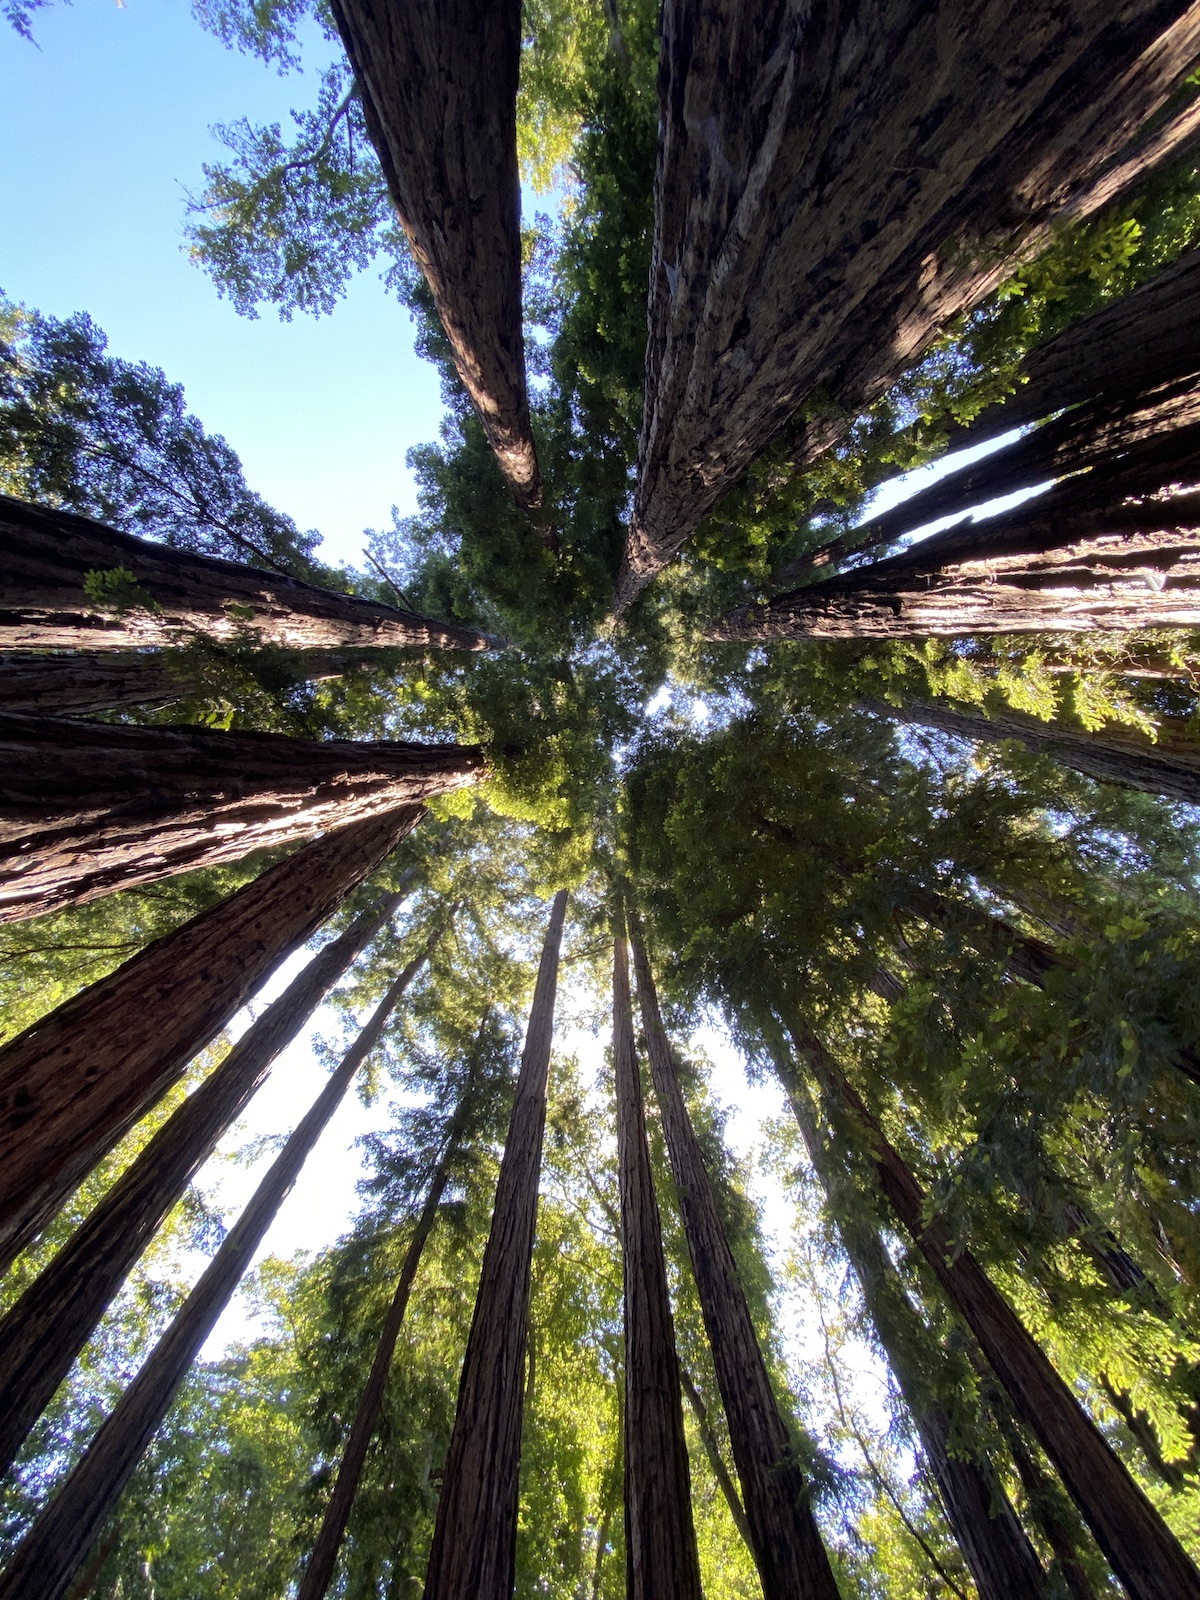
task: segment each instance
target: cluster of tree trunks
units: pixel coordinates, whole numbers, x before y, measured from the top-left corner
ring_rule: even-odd
[[[146,727],[0,713],[0,921],[16,920],[188,870],[241,859],[254,850],[293,845],[326,829],[381,815],[475,781],[484,769],[480,747],[299,739],[277,734],[220,732],[192,727]]]
[[[271,867],[231,897],[148,946],[107,977],[67,1001],[0,1049],[0,1265],[6,1267],[56,1212],[91,1169],[180,1077],[197,1052],[210,1042],[285,957],[312,936],[342,901],[416,825],[422,808],[409,807],[332,832]]]
[[[224,641],[245,638],[298,650],[343,646],[449,648],[477,651],[494,647],[497,641],[467,626],[441,622],[365,599],[325,590],[286,576],[144,540],[73,513],[36,507],[0,494],[0,539],[5,553],[0,579],[0,648],[7,650],[85,650],[178,645],[196,634]]]
[[[0,1595],[22,1596],[24,1600],[62,1600],[178,1392],[195,1357],[223,1311],[305,1161],[368,1055],[375,1047],[392,1010],[420,962],[414,962],[397,979],[289,1139],[152,1354],[122,1396],[80,1462],[29,1529],[0,1581]]]
[[[568,894],[562,889],[555,897],[541,957],[458,1396],[456,1415],[445,1466],[425,1586],[425,1600],[509,1600],[513,1590],[531,1271],[561,937]]]
[[[430,288],[461,379],[474,404],[488,440],[518,503],[530,511],[540,506],[542,489],[529,414],[522,323],[520,192],[516,143],[516,107],[521,39],[521,0],[415,0],[399,7],[380,0],[333,0],[332,10],[355,74],[368,128],[413,255]]]
[[[1183,0],[1080,1],[1013,29],[1011,8],[995,0],[961,6],[888,0],[833,16],[768,0],[704,7],[695,0],[668,0],[662,14],[661,111],[646,391],[635,504],[614,601],[619,614],[768,444],[795,418],[792,452],[798,468],[815,458],[930,345],[951,318],[980,301],[1060,220],[1087,215],[1196,135],[1194,107],[1141,134],[1193,67],[1200,43],[1200,10]]]

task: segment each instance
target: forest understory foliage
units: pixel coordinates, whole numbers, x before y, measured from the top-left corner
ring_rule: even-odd
[[[458,1398],[481,1276],[507,1160],[541,1161],[529,1279],[527,1329],[496,1407],[520,1448],[512,1593],[524,1600],[619,1600],[667,1558],[710,1600],[788,1596],[1065,1600],[1192,1593],[1138,1586],[991,1353],[951,1280],[978,1271],[1037,1345],[1138,1508],[1200,1564],[1200,630],[1163,624],[871,637],[732,637],[728,620],[874,567],[869,521],[940,478],[938,463],[973,445],[981,540],[1005,452],[1069,432],[1058,405],[997,433],[1050,347],[1200,250],[1200,163],[1186,145],[1104,206],[1050,228],[868,404],[850,410],[825,390],[806,399],[617,623],[612,614],[637,477],[647,375],[647,288],[654,258],[660,18],[651,0],[529,0],[522,13],[516,117],[528,442],[541,489],[515,496],[400,218],[377,152],[379,111],[341,48],[354,8],[319,0],[192,0],[196,24],[295,79],[293,126],[222,126],[222,157],[193,178],[184,226],[191,259],[241,315],[327,315],[360,271],[379,271],[442,383],[439,435],[410,450],[420,510],[365,534],[362,567],[324,565],[319,541],[252,491],[233,446],[204,427],[166,373],[114,357],[87,310],[61,320],[0,297],[0,494],[222,562],[450,625],[472,644],[302,647],[267,638],[250,608],[227,608],[224,628],[165,626],[163,605],[121,565],[89,572],[82,606],[109,623],[157,629],[137,650],[0,654],[0,724],[43,715],[123,728],[479,747],[480,780],[428,796],[423,817],[347,892],[286,972],[375,915],[365,947],[330,979],[315,1052],[331,1072],[401,973],[413,969],[352,1087],[369,1114],[356,1211],[336,1243],[254,1266],[237,1302],[251,1331],[196,1359],[63,1594],[165,1600],[302,1596],[385,1324],[394,1340],[327,1590],[348,1600],[394,1600],[445,1572],[446,1473],[473,1459]],[[297,1122],[247,1146],[238,1107],[174,1187],[162,1185],[153,1235],[20,1448],[0,1491],[0,1564],[12,1562],[229,1235],[220,1172],[266,1169]],[[0,925],[0,1051],[291,857],[283,844]],[[237,1052],[243,1017],[185,1062],[0,1280],[0,1391],[9,1331],[76,1232],[150,1172],[181,1111]],[[652,1416],[677,1484],[673,1557],[624,1508],[633,1415]],[[543,1131],[530,1081],[535,981],[555,895],[568,890]],[[667,1372],[668,1406],[626,1406],[633,1274],[647,1285],[639,1370]],[[614,925],[634,931],[632,1021],[613,1061]],[[4,0],[4,16],[28,39],[47,0]],[[930,533],[924,522],[878,542],[885,560]],[[1152,127],[1192,105],[1200,79],[1193,71]],[[916,1220],[896,1206],[897,1171],[920,1198]],[[1189,443],[1171,492],[1200,483]],[[517,1079],[533,1105],[515,1149]],[[1093,465],[1073,458],[1058,484],[1080,487]],[[1192,323],[1179,370],[1200,372]],[[1167,494],[1129,478],[1129,503]],[[297,1182],[320,1186],[320,1149]]]

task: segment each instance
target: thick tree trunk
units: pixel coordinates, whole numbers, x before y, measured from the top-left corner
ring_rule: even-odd
[[[794,1455],[788,1429],[775,1400],[738,1271],[721,1222],[715,1195],[685,1103],[661,1017],[648,956],[635,920],[630,927],[644,1033],[672,1168],[676,1180],[692,1266],[725,1411],[751,1539],[750,1544],[765,1594],[781,1600],[837,1600],[837,1586],[809,1504],[806,1481]]]
[[[435,1223],[441,1201],[465,1128],[470,1106],[471,1086],[469,1082],[450,1126],[443,1151],[433,1175],[401,1268],[397,1287],[382,1328],[369,1376],[345,1445],[323,1521],[298,1590],[297,1600],[324,1600],[331,1581],[367,1453],[379,1417],[397,1339],[404,1322],[410,1292],[427,1241]]]
[[[1182,0],[1075,1],[1014,30],[1010,5],[990,0],[965,6],[901,0],[814,9],[761,0],[707,7],[694,0],[667,0],[662,17],[661,112],[646,392],[636,499],[615,602],[621,611],[801,407],[810,406],[794,450],[800,466],[813,458],[925,351],[950,320],[983,298],[1064,219],[1085,216],[1195,135],[1194,112],[1135,144],[1137,134],[1191,71],[1200,41],[1200,14]]]
[[[563,889],[555,896],[539,969],[468,1344],[461,1377],[455,1421],[446,1462],[423,1600],[510,1600],[514,1581],[516,1528],[519,1506],[519,1471],[531,1273],[560,946],[568,893]]]
[[[626,1591],[629,1600],[701,1600],[702,1593],[691,1505],[690,1475],[682,1411],[679,1373],[660,1225],[645,1125],[639,1067],[636,1055],[624,924],[618,916],[614,944],[613,1033],[624,1290],[625,1362],[625,1483]]]
[[[146,727],[0,714],[0,922],[21,919],[191,869],[241,859],[253,851],[298,842],[326,829],[381,814],[476,781],[483,769],[481,748],[339,740],[307,741],[269,733],[226,733],[192,727]]]
[[[4,1269],[51,1219],[90,1170],[181,1076],[190,1061],[221,1029],[288,954],[312,936],[345,897],[409,833],[421,816],[420,807],[409,807],[332,832],[277,863],[225,901],[148,946],[107,977],[70,999],[0,1049],[0,1268]]]
[[[316,955],[282,995],[261,1014],[223,1060],[159,1130],[53,1260],[0,1322],[0,1469],[6,1469],[133,1266],[201,1166],[265,1080],[275,1059],[292,1041],[321,1000],[387,920],[403,895],[390,894]],[[404,970],[402,987],[408,984],[426,957],[424,953]]]
[[[379,1037],[396,1002],[419,963],[414,963],[397,979],[289,1139],[177,1315],[92,1442],[83,1458],[29,1529],[0,1581],[0,1595],[21,1596],[26,1600],[61,1600],[184,1382],[192,1362],[230,1298],[305,1161]]]
[[[541,483],[529,416],[522,331],[520,192],[516,144],[516,102],[521,41],[520,0],[415,0],[400,6],[377,0],[333,0],[333,13],[359,85],[367,125],[412,252],[430,288],[461,379],[473,402],[490,444],[519,504],[530,510],[541,504]]]
[[[955,1253],[943,1224],[924,1221],[925,1194],[835,1061],[811,1032],[792,1026],[793,1041],[834,1103],[840,1106],[867,1141],[884,1194],[972,1333],[1020,1417],[1047,1453],[1131,1600],[1200,1600],[1200,1573],[1008,1304],[991,1283],[968,1250]]]
[[[225,641],[251,635],[263,642],[299,649],[343,646],[410,646],[483,650],[497,642],[469,627],[441,622],[368,600],[329,591],[278,574],[144,540],[73,513],[34,506],[0,494],[0,649],[99,649],[177,645],[197,633]],[[123,572],[126,576],[106,601],[95,580]]]

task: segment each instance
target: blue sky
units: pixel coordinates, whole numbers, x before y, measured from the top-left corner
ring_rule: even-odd
[[[239,316],[187,257],[181,236],[186,190],[201,188],[201,164],[221,153],[210,126],[240,117],[289,125],[288,110],[315,97],[315,72],[284,76],[206,35],[192,19],[187,0],[77,0],[70,7],[58,1],[34,16],[35,48],[0,22],[0,288],[10,297],[58,317],[87,310],[108,335],[113,353],[160,366],[186,389],[190,408],[240,452],[251,485],[305,528],[321,529],[331,559],[355,557],[364,527],[388,525],[393,502],[405,513],[416,507],[405,455],[410,445],[435,438],[442,411],[436,372],[413,354],[409,314],[385,294],[374,270],[359,275],[333,316],[282,323],[268,308],[256,322]],[[318,39],[311,56],[318,67],[330,49]]]

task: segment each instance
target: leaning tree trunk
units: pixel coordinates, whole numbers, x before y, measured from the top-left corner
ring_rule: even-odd
[[[672,1168],[675,1177],[695,1280],[722,1398],[750,1536],[750,1544],[765,1594],[776,1600],[837,1600],[838,1590],[810,1505],[806,1483],[773,1393],[733,1255],[721,1221],[713,1188],[690,1120],[663,1025],[648,957],[636,920],[631,920],[632,945],[644,1033]]]
[[[872,700],[862,702],[865,709],[901,722],[923,726],[966,739],[999,742],[1015,739],[1034,752],[1046,754],[1059,763],[1090,778],[1164,796],[1171,800],[1200,806],[1200,742],[1163,727],[1154,741],[1138,730],[1110,725],[1096,732],[1045,721],[1008,707],[983,709],[940,701],[906,700],[898,705]]]
[[[1016,29],[1004,0],[963,5],[914,1],[817,11],[760,0],[705,7],[699,0],[667,0],[662,17],[659,148],[646,388],[634,509],[615,600],[619,612],[680,547],[767,444],[800,412],[792,452],[800,469],[829,445],[926,350],[952,319],[980,301],[1062,221],[1087,215],[1195,135],[1195,108],[1170,118],[1137,143],[1136,136],[1192,70],[1200,41],[1200,12],[1184,0],[1077,0]]]
[[[83,1458],[29,1529],[0,1581],[0,1595],[22,1596],[24,1600],[61,1600],[184,1382],[194,1358],[223,1311],[305,1161],[344,1096],[358,1070],[377,1043],[393,1008],[411,977],[415,963],[397,979],[289,1139],[162,1338],[95,1437]]]
[[[520,1455],[531,1274],[559,955],[568,892],[560,890],[554,899],[535,990],[460,1385],[455,1421],[445,1465],[423,1600],[510,1600],[514,1579]]]
[[[646,1133],[638,1062],[636,1057],[624,924],[619,916],[615,926],[613,993],[613,1046],[616,1098],[624,1294],[625,1356],[625,1486],[626,1592],[630,1600],[701,1600],[702,1593],[691,1505],[690,1475],[682,1411],[680,1383],[659,1216]]]
[[[400,7],[375,0],[333,0],[333,13],[357,81],[368,128],[412,252],[430,288],[461,379],[474,404],[486,436],[518,503],[529,510],[541,504],[541,483],[529,415],[522,328],[520,194],[516,141],[516,103],[521,42],[520,0],[411,0]]]
[[[6,1469],[76,1357],[91,1336],[116,1292],[195,1174],[265,1080],[273,1064],[324,997],[386,921],[403,895],[394,892],[318,953],[282,995],[262,1013],[209,1076],[158,1131],[53,1260],[0,1321],[0,1470]],[[405,969],[402,986],[407,986],[425,959],[426,951]]]
[[[427,1241],[435,1223],[442,1197],[461,1143],[471,1106],[472,1083],[470,1079],[450,1125],[446,1141],[405,1255],[395,1293],[383,1324],[369,1376],[345,1445],[324,1518],[297,1593],[297,1600],[324,1600],[333,1574],[367,1453],[381,1410],[396,1343],[404,1321],[410,1292]]]
[[[177,645],[196,634],[225,641],[246,638],[296,649],[343,646],[412,646],[480,650],[494,647],[496,641],[472,628],[438,621],[369,600],[325,590],[286,576],[141,539],[76,514],[31,505],[0,494],[0,545],[5,553],[0,579],[0,649],[93,649]]]
[[[1133,1600],[1200,1600],[1200,1574],[1153,1506],[1138,1487],[1038,1345],[968,1251],[955,1253],[947,1229],[937,1220],[925,1223],[923,1191],[835,1061],[812,1034],[797,1025],[790,1028],[798,1053],[806,1059],[834,1105],[846,1113],[857,1135],[866,1140],[885,1196],[972,1333],[1020,1417],[1049,1456],[1116,1575]]]
[[[829,1201],[841,1241],[862,1288],[865,1305],[916,1429],[950,1526],[982,1600],[1045,1600],[1045,1574],[999,1479],[986,1461],[950,1453],[951,1421],[930,1379],[938,1360],[932,1338],[889,1261],[877,1227],[860,1216],[861,1206],[847,1175],[840,1171],[828,1144],[823,1139],[804,1087],[793,1084],[790,1062],[776,1054],[776,1066],[785,1084],[810,1160]]]
[[[1052,1480],[1036,1459],[1011,1416],[1000,1415],[997,1420],[1013,1457],[1025,1495],[1030,1520],[1040,1529],[1052,1553],[1070,1600],[1100,1600],[1100,1596],[1080,1557],[1077,1541],[1083,1529],[1067,1524],[1068,1506],[1057,1483]]]
[[[148,946],[107,977],[70,999],[0,1049],[0,1269],[5,1269],[60,1208],[91,1169],[182,1075],[189,1062],[220,1030],[287,955],[314,934],[344,898],[409,833],[422,814],[419,807],[409,807],[332,832],[277,863],[225,901]]]
[[[298,842],[329,828],[383,813],[474,782],[484,769],[481,748],[340,740],[308,741],[271,733],[228,733],[192,727],[146,727],[0,714],[0,922],[18,920],[188,870],[237,860],[256,850]]]

